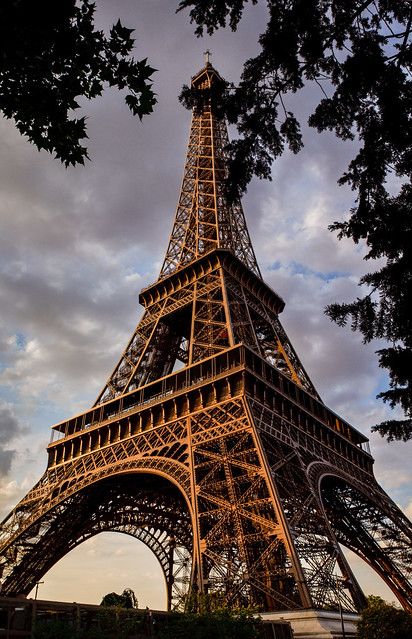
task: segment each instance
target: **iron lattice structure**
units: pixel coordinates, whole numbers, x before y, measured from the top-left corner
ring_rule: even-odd
[[[225,195],[227,129],[215,109],[223,81],[209,62],[191,82],[198,99],[194,109],[181,193],[166,258],[157,281],[139,294],[145,312],[118,363],[91,409],[54,426],[46,473],[2,523],[2,594],[27,594],[51,566],[74,547],[101,531],[120,531],[138,538],[154,552],[164,572],[169,608],[181,606],[189,589],[219,594],[233,604],[257,604],[262,610],[327,609],[359,610],[365,599],[341,549],[341,544],[358,554],[384,579],[406,609],[412,609],[411,559],[412,555],[412,525],[375,480],[367,438],[324,405],[311,382],[278,319],[285,303],[261,278],[239,200],[229,204]]]

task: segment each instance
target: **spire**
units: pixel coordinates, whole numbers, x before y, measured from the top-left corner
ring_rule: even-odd
[[[206,65],[191,79],[191,86],[194,102],[187,154],[181,191],[175,219],[165,260],[160,273],[160,278],[166,277],[176,270],[194,261],[203,255],[217,248],[230,249],[252,272],[261,277],[252,246],[240,200],[236,198],[232,203],[228,202],[225,189],[225,182],[227,178],[227,159],[226,148],[229,142],[226,123],[218,114],[217,106],[226,84],[209,60],[210,51],[206,51]]]

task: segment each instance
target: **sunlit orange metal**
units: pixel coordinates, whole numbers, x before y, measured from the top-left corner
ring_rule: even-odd
[[[192,121],[182,188],[167,254],[158,281],[141,292],[140,299],[145,311],[130,341],[92,409],[52,427],[55,438],[48,447],[48,467],[42,478],[2,523],[2,593],[26,595],[47,570],[73,547],[103,530],[119,530],[142,540],[157,555],[166,579],[169,607],[182,607],[189,589],[220,594],[231,604],[256,604],[263,610],[290,610],[304,608],[357,610],[365,600],[339,545],[343,544],[367,561],[385,580],[405,608],[412,609],[411,560],[412,525],[375,481],[367,439],[323,404],[297,356],[278,318],[285,305],[279,296],[262,281],[239,200],[229,204],[225,195],[227,130],[224,122],[217,116],[216,101],[224,83],[209,61],[192,82],[198,98]],[[336,590],[337,578],[345,582],[345,589]]]

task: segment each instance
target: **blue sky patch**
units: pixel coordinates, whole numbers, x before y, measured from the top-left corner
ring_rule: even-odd
[[[328,282],[340,278],[349,276],[349,272],[337,271],[330,271],[326,272],[316,271],[298,262],[293,261],[284,265],[286,269],[291,271],[293,275],[313,276],[323,281]],[[273,270],[275,271],[281,269],[282,263],[278,260],[271,265],[269,270]]]
[[[15,336],[15,342],[16,346],[19,351],[23,351],[25,348],[27,344],[27,340],[26,336],[22,333],[18,332]]]

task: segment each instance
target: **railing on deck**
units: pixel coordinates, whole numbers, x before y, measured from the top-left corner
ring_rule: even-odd
[[[73,435],[116,418],[124,417],[138,407],[146,406],[173,395],[177,395],[224,376],[242,367],[273,387],[299,407],[304,409],[322,423],[370,455],[369,442],[365,436],[318,400],[250,349],[240,344],[182,369],[98,406],[53,426],[51,442]]]
[[[132,391],[122,396],[95,407],[86,412],[68,419],[53,426],[51,444],[55,441],[73,434],[90,428],[114,417],[121,417],[141,406],[145,406],[174,394],[192,389],[208,380],[217,379],[228,372],[244,366],[245,349],[242,345],[238,345],[180,370],[138,389]]]

